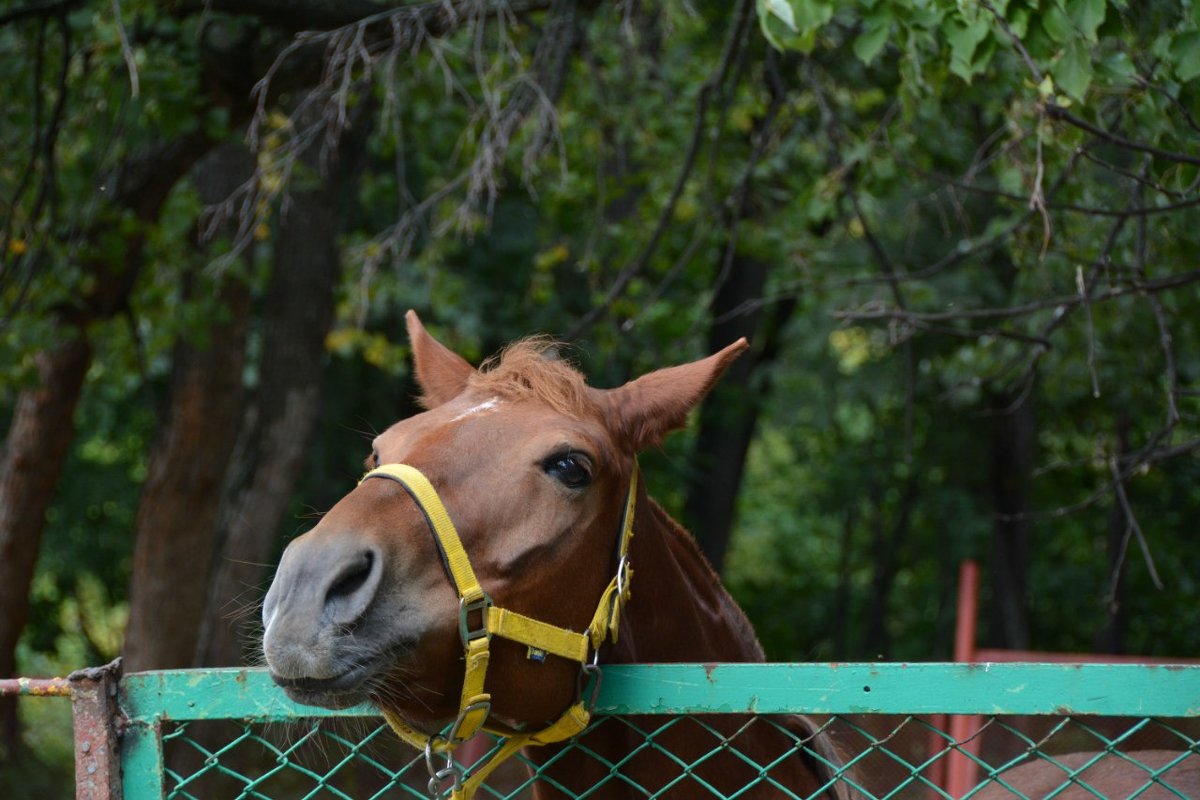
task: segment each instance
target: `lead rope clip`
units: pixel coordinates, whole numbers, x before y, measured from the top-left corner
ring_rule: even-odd
[[[433,800],[443,800],[454,797],[462,790],[463,769],[454,763],[452,750],[447,749],[445,766],[438,768],[435,759],[437,755],[435,746],[436,742],[449,743],[443,737],[435,736],[430,738],[425,747],[425,759],[430,778],[427,785],[428,792]]]

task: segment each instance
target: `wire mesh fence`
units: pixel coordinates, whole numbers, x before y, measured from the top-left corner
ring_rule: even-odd
[[[555,788],[562,797],[610,796],[615,789],[627,797],[828,797],[827,788],[840,784],[850,798],[950,798],[945,782],[946,760],[959,756],[975,766],[975,780],[963,797],[1090,798],[1199,798],[1200,725],[1185,719],[1071,717],[1055,718],[987,716],[967,749],[926,718],[885,715],[836,715],[821,721],[818,732],[836,743],[841,762],[828,761],[829,782],[816,793],[797,793],[773,775],[779,759],[803,757],[824,760],[830,755],[770,717],[751,717],[747,725],[771,725],[792,740],[794,749],[764,763],[736,750],[739,742],[701,717],[601,717],[593,726],[620,726],[639,741],[616,761],[579,743],[562,750],[556,757],[565,758],[573,749],[598,762],[602,776],[581,793],[549,776],[545,767],[520,756],[493,776],[480,790],[480,798],[529,798],[536,783]],[[241,723],[180,723],[164,734],[165,755],[164,792],[171,798],[333,798],[352,799],[396,797],[429,798],[428,776],[423,756],[396,742],[384,724],[325,719],[290,725]],[[711,734],[710,746],[699,757],[682,757],[656,742],[664,732],[687,722]],[[705,778],[705,762],[720,749],[740,753],[747,771],[732,793]],[[670,770],[656,770],[656,783],[640,782],[630,765],[650,753],[671,766]],[[489,738],[459,759],[465,773],[497,744]]]
[[[1200,666],[1016,664],[789,664],[785,665],[632,665],[606,668],[591,727],[573,742],[517,756],[491,775],[476,796],[489,798],[565,797],[732,798],[844,797],[883,800],[914,798],[1146,798],[1200,798]],[[429,798],[431,773],[424,756],[401,743],[369,707],[330,711],[293,705],[257,670],[204,670],[129,674],[120,680],[111,727],[120,733],[119,785],[110,793],[86,797],[288,800],[292,798]],[[500,745],[491,738],[477,738],[455,752],[458,769],[468,775]],[[789,776],[800,760],[818,777],[814,786],[799,791]],[[746,745],[765,731],[774,744],[768,749]],[[968,715],[952,737],[947,715]]]

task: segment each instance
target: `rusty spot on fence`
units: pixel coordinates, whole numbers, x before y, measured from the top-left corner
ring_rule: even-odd
[[[75,734],[76,800],[114,800],[121,797],[119,742],[116,722],[119,718],[116,703],[116,695],[120,672],[120,658],[103,667],[79,670],[68,676],[71,692]]]
[[[38,678],[21,677],[9,679],[0,679],[0,696],[71,697],[70,685],[65,678]]]

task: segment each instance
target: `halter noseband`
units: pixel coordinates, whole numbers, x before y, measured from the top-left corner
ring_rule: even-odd
[[[386,477],[404,488],[424,514],[459,599],[459,630],[465,652],[465,670],[458,714],[446,735],[420,732],[387,708],[382,710],[386,721],[400,738],[425,753],[430,773],[429,792],[437,797],[469,800],[484,780],[497,766],[524,746],[548,744],[569,739],[585,729],[591,718],[591,703],[581,697],[550,725],[533,734],[485,725],[492,708],[491,694],[483,691],[492,635],[527,645],[530,659],[541,660],[549,653],[581,664],[581,692],[584,674],[595,666],[600,646],[609,639],[616,643],[621,609],[629,597],[632,572],[627,559],[633,524],[639,470],[635,457],[618,540],[616,573],[601,595],[586,633],[575,632],[496,606],[480,584],[451,519],[432,484],[417,468],[404,464],[386,464],[370,471],[361,480]],[[465,780],[450,756],[454,749],[483,729],[506,740],[487,762],[477,766]],[[434,754],[446,755],[446,767],[436,768]]]

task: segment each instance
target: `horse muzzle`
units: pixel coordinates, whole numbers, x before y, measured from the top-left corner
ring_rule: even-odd
[[[348,696],[355,695],[371,676],[395,660],[397,649],[403,649],[404,641],[390,641],[364,634],[378,612],[375,606],[384,571],[382,549],[355,536],[314,536],[310,533],[293,541],[286,549],[263,605],[263,649],[272,679],[300,703],[344,705]]]

